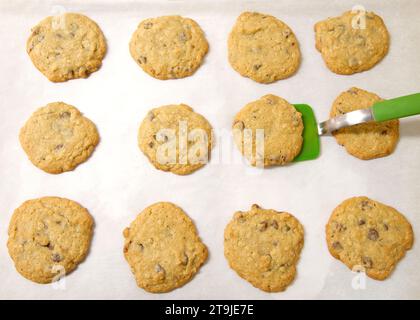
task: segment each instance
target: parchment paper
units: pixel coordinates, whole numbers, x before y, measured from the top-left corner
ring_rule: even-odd
[[[366,280],[365,289],[354,290],[355,275],[327,252],[324,231],[325,225],[333,209],[343,200],[351,196],[364,195],[393,206],[405,214],[412,224],[416,234],[420,236],[420,117],[401,120],[401,138],[395,153],[388,157],[371,161],[362,161],[350,156],[330,137],[322,137],[322,154],[318,160],[261,171],[228,157],[241,159],[231,142],[229,134],[233,115],[247,103],[269,93],[280,95],[292,103],[308,103],[313,107],[319,121],[327,119],[331,104],[338,94],[352,86],[357,86],[376,93],[386,99],[420,91],[420,37],[419,0],[387,1],[285,1],[120,1],[102,0],[80,1],[12,1],[0,0],[0,299],[47,299],[93,298],[116,299],[227,299],[420,298],[420,254],[417,242],[387,281]],[[48,195],[61,196],[77,201],[87,208],[95,219],[96,226],[90,253],[84,263],[65,279],[65,286],[39,285],[25,279],[17,273],[7,252],[7,229],[12,212],[25,200]],[[182,207],[195,222],[201,237],[210,250],[209,260],[193,280],[183,287],[167,294],[150,294],[137,287],[122,252],[123,241],[122,232],[143,208],[157,201],[171,201]],[[305,227],[305,242],[294,283],[283,293],[267,294],[253,287],[229,268],[223,254],[223,234],[225,226],[236,210],[247,210],[255,202],[264,207],[293,213]],[[59,84],[49,82],[32,64],[24,48],[31,28],[46,16],[60,12],[57,6],[88,15],[100,25],[107,39],[108,52],[101,69],[86,80],[75,80]],[[218,140],[212,163],[189,176],[177,176],[154,169],[137,147],[137,132],[139,124],[150,108],[180,102],[188,104],[208,119],[218,133],[225,132]],[[58,175],[49,175],[30,164],[18,141],[19,129],[35,109],[53,101],[63,101],[74,105],[97,124],[102,140],[92,157],[74,171]],[[227,60],[227,36],[238,15],[245,10],[253,10],[274,15],[287,23],[294,31],[300,43],[303,60],[296,76],[268,85],[262,85],[242,77],[231,68]],[[205,32],[211,48],[203,66],[191,77],[179,80],[159,81],[147,75],[133,61],[128,50],[128,41],[141,19],[168,14],[179,14],[195,19]],[[315,22],[351,9],[356,4],[361,4],[383,17],[392,37],[389,55],[372,70],[351,76],[338,76],[329,71],[315,48],[313,26]],[[222,161],[218,161],[218,148],[226,143],[232,150],[222,152]]]

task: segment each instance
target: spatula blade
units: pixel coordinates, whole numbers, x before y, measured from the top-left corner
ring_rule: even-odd
[[[316,159],[320,154],[320,139],[318,133],[318,127],[316,119],[314,113],[312,109],[309,105],[305,104],[294,104],[295,108],[302,114],[302,118],[304,126],[303,135],[303,143],[302,148],[300,154],[292,161],[296,162]]]
[[[330,119],[326,121],[322,122],[318,124],[318,132],[320,136],[326,134],[331,133],[341,128],[346,127],[352,126],[358,124],[367,122],[375,120],[374,119],[371,107],[366,109],[361,109],[350,112]]]

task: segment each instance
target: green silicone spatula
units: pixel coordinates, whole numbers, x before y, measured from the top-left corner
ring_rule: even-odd
[[[327,134],[344,127],[352,126],[361,123],[373,121],[379,122],[411,116],[420,114],[420,93],[409,95],[388,100],[381,101],[366,109],[362,109],[347,113],[320,123],[317,123],[313,110],[308,104],[294,104],[295,107],[302,115],[304,127],[303,136],[303,144],[301,152],[294,160],[294,162],[316,159],[320,153],[320,141],[319,136]]]

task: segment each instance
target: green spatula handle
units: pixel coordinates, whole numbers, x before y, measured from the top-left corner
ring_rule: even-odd
[[[395,119],[402,118],[414,115],[420,114],[420,93],[414,94],[396,98],[375,103],[372,108],[373,115],[375,120],[379,122],[384,121]]]

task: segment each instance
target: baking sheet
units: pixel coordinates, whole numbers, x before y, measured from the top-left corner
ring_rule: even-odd
[[[395,207],[406,215],[412,224],[416,234],[420,236],[420,161],[420,121],[419,117],[401,120],[401,139],[394,155],[373,161],[362,161],[350,156],[330,137],[322,137],[322,154],[318,160],[263,171],[252,169],[242,162],[230,138],[230,127],[234,114],[247,103],[269,93],[280,95],[292,103],[310,103],[320,121],[327,118],[331,104],[338,94],[352,86],[357,86],[389,98],[420,91],[420,37],[419,0],[389,1],[220,1],[213,0],[205,1],[117,1],[105,0],[79,1],[12,1],[0,0],[0,188],[0,299],[47,299],[229,299],[420,298],[420,253],[417,241],[388,280],[381,282],[367,279],[364,288],[357,289],[355,275],[328,253],[324,235],[324,227],[331,212],[342,200],[355,195],[366,195]],[[90,255],[60,286],[35,284],[20,276],[15,270],[6,248],[8,223],[14,209],[25,200],[48,195],[62,196],[79,202],[93,214],[96,224]],[[122,252],[123,241],[122,232],[143,208],[157,201],[171,201],[182,207],[196,223],[200,236],[209,248],[209,260],[193,280],[183,287],[166,294],[150,294],[137,287]],[[223,255],[223,229],[236,210],[247,210],[253,202],[265,207],[293,213],[305,227],[305,242],[294,283],[283,293],[267,294],[253,287],[230,269]],[[75,80],[58,84],[51,83],[35,69],[25,51],[25,44],[31,28],[46,16],[59,12],[63,9],[86,14],[99,24],[107,38],[108,52],[101,69],[86,80]],[[188,104],[208,119],[219,135],[212,163],[189,176],[179,176],[155,170],[137,148],[137,131],[140,122],[151,107],[180,102]],[[35,109],[53,101],[63,101],[74,105],[96,124],[100,132],[101,142],[92,157],[74,171],[58,175],[50,175],[32,166],[18,143],[18,130]],[[287,23],[294,31],[300,43],[303,59],[298,73],[291,78],[268,85],[258,84],[235,73],[227,61],[227,36],[238,15],[245,10],[253,10],[274,15]],[[180,80],[162,81],[151,78],[136,65],[128,52],[128,42],[139,21],[146,18],[168,14],[179,14],[193,18],[201,25],[211,46],[203,65],[194,76]],[[370,71],[350,76],[339,76],[328,71],[314,45],[313,26],[315,22],[351,9],[354,4],[360,4],[382,16],[391,34],[390,52],[383,62]]]

